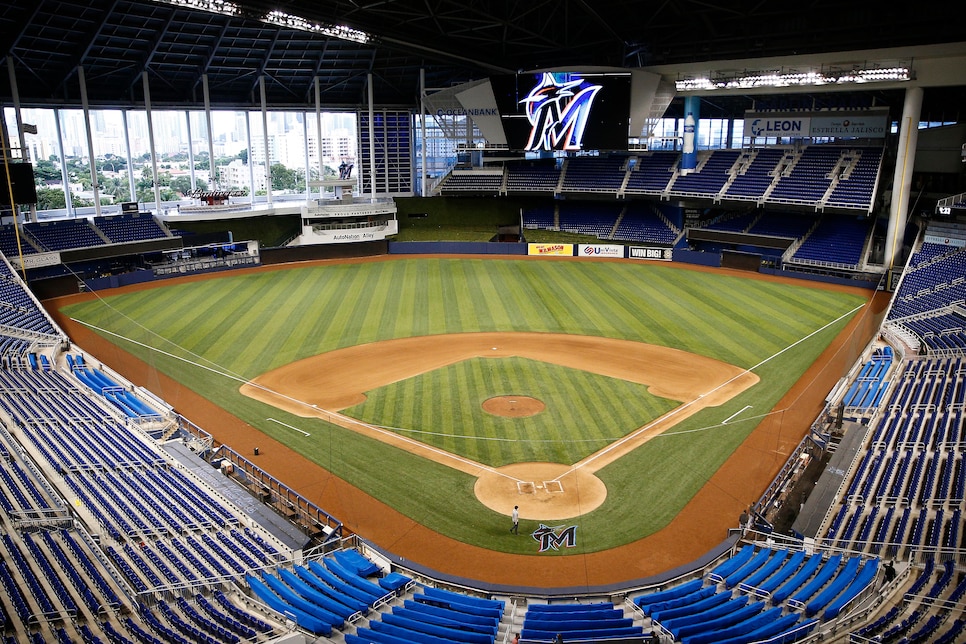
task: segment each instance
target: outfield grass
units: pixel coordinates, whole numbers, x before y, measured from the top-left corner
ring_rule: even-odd
[[[769,411],[848,321],[846,314],[862,303],[862,298],[800,284],[792,285],[646,263],[497,259],[408,259],[297,268],[165,286],[68,307],[66,314],[132,340],[113,340],[152,365],[367,492],[435,530],[472,544],[510,552],[533,552],[529,540],[507,538],[506,518],[479,505],[473,494],[474,478],[320,421],[295,417],[239,394],[239,384],[269,370],[329,350],[399,337],[478,331],[535,331],[595,335],[664,345],[704,355],[755,371],[763,381],[721,407],[703,410],[679,426],[598,472],[610,491],[604,505],[575,521],[583,534],[595,534],[567,554],[607,549],[646,536],[668,523],[754,427],[754,422],[719,423],[749,405],[754,415]],[[656,414],[645,401],[626,390],[621,404],[610,398],[607,405],[577,404],[563,416],[572,424],[560,428],[561,436],[579,436],[583,425],[625,428],[628,420],[620,414]],[[400,427],[424,427],[425,407],[404,405],[411,411],[379,412],[398,394],[408,402],[416,380],[371,392],[373,408],[357,411],[375,423]],[[474,447],[483,459],[498,463],[531,458],[524,453],[535,448],[523,438],[516,452],[488,454],[489,448]],[[454,404],[434,407],[429,420],[445,427],[461,422]],[[444,381],[441,374],[422,381],[455,400],[461,394],[448,383],[459,380],[458,370]],[[535,365],[504,363],[498,369],[539,373]],[[306,438],[266,419],[271,417],[308,430]],[[480,436],[499,431],[474,418]],[[573,462],[580,452],[554,454],[552,459]],[[603,385],[579,380],[592,393]],[[156,347],[185,360],[144,348],[141,344]],[[626,503],[630,499],[648,499],[647,506]],[[602,408],[611,410],[612,418],[598,418]],[[782,350],[815,332],[791,350]],[[600,400],[615,394],[599,390]],[[567,373],[565,380],[586,377]]]

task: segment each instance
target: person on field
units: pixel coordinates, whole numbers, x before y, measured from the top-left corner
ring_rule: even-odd
[[[518,506],[515,505],[511,515],[512,525],[509,531],[515,534],[518,534],[519,522],[519,511]]]

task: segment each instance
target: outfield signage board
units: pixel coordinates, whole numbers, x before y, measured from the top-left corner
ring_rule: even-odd
[[[673,249],[668,247],[644,247],[630,246],[628,257],[635,259],[666,261],[672,261],[672,253]]]
[[[810,120],[809,136],[814,138],[823,137],[845,137],[884,138],[888,130],[888,116],[884,113],[865,116],[858,115],[842,116],[812,116]]]
[[[966,240],[954,238],[937,236],[936,235],[926,234],[924,237],[924,243],[929,243],[957,247],[962,247],[966,246]]]
[[[625,257],[624,245],[604,244],[579,244],[577,255],[581,257],[604,257],[621,258]]]
[[[573,244],[565,243],[556,244],[538,243],[528,243],[528,255],[543,255],[566,256],[573,256]]]
[[[805,137],[809,136],[810,126],[810,117],[787,115],[747,116],[744,120],[744,129],[745,135],[754,138],[764,137],[783,138]]]
[[[20,263],[23,269],[28,269],[52,266],[55,266],[61,263],[61,256],[59,252],[55,252],[37,253],[33,253],[21,256],[13,256],[8,258],[15,267]]]

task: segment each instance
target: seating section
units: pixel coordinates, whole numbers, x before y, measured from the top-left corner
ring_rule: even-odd
[[[908,358],[880,405],[882,412],[872,431],[870,441],[846,490],[845,497],[826,533],[826,539],[889,557],[896,557],[922,547],[959,548],[963,531],[961,510],[966,482],[962,452],[966,442],[966,428],[964,424],[966,363],[964,358],[917,358]]]
[[[909,259],[909,269],[904,273],[887,318],[887,324],[896,330],[900,335],[912,338],[930,355],[956,355],[966,349],[966,316],[961,305],[966,298],[966,248],[942,244],[926,243]]]
[[[857,420],[859,414],[863,414],[873,409],[878,408],[890,382],[886,379],[893,364],[893,350],[891,346],[886,345],[882,347],[877,347],[870,358],[863,366],[841,401],[845,411],[853,420]]]
[[[669,245],[673,244],[681,232],[652,204],[641,202],[630,202],[613,232],[613,238],[618,240]]]
[[[495,196],[501,192],[503,181],[503,173],[498,171],[452,171],[439,186],[440,195],[488,195]]]
[[[527,194],[531,193],[552,194],[556,192],[561,176],[561,171],[555,163],[535,162],[531,163],[512,163],[507,165],[506,178],[506,190],[508,194],[523,193]]]
[[[117,215],[94,218],[94,224],[111,243],[125,243],[170,237],[170,233],[151,215],[146,213],[132,213]]]
[[[572,157],[564,163],[561,193],[600,193],[616,195],[624,182],[627,157],[621,156],[603,156],[601,157]]]
[[[851,640],[885,642],[935,642],[947,644],[960,641],[966,631],[966,619],[949,608],[959,605],[966,593],[966,577],[957,573],[955,564],[949,560],[939,567],[930,559],[923,567],[914,570],[915,579],[905,593],[901,604],[893,606],[862,626],[852,631]]]
[[[728,558],[707,572],[703,579],[693,579],[677,585],[632,597],[632,601],[647,617],[662,640],[682,641],[686,644],[706,644],[724,642],[779,641],[791,642],[804,638],[822,622],[836,618],[859,598],[875,590],[879,559],[857,556],[827,555],[744,544]]]
[[[716,198],[731,176],[731,171],[740,154],[739,150],[716,150],[698,153],[699,158],[698,166],[694,172],[676,177],[670,187],[669,192],[675,196],[688,196],[710,198]]]
[[[626,195],[660,195],[665,192],[669,183],[674,176],[675,168],[679,158],[679,154],[675,152],[655,151],[637,155],[632,164],[626,180],[625,191]]]
[[[23,229],[37,242],[38,247],[46,251],[56,251],[96,246],[104,244],[108,241],[96,230],[91,221],[85,218],[78,219],[67,219],[28,223],[23,225]]]
[[[533,603],[528,605],[520,634],[522,639],[549,641],[554,639],[558,634],[562,636],[564,641],[630,638],[639,638],[645,635],[643,627],[609,601],[597,603],[555,603],[551,604]]]
[[[793,262],[838,266],[857,269],[863,260],[863,254],[870,231],[870,226],[868,221],[850,217],[825,216],[805,239],[789,261]]]

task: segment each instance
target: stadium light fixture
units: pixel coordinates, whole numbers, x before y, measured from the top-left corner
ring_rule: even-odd
[[[262,14],[255,13],[235,3],[224,0],[154,0],[163,4],[235,17],[251,17],[265,23],[285,28],[320,34],[325,36],[362,44],[369,43],[373,39],[368,33],[344,25],[314,22],[302,17],[275,10]]]
[[[368,43],[371,39],[370,35],[363,31],[355,29],[345,25],[317,23],[298,16],[293,15],[277,10],[272,10],[261,19],[265,23],[273,24],[287,28],[321,34],[331,37],[362,44]]]
[[[873,82],[898,82],[912,80],[912,74],[907,66],[898,65],[893,67],[864,69],[857,66],[846,71],[831,69],[815,71],[805,71],[763,70],[755,72],[709,74],[705,76],[679,78],[675,83],[676,91],[681,92],[762,88],[777,88],[799,86],[839,85],[852,83],[859,84]]]
[[[184,8],[231,16],[236,16],[242,13],[239,6],[234,3],[223,0],[154,0],[157,2],[174,6]]]

